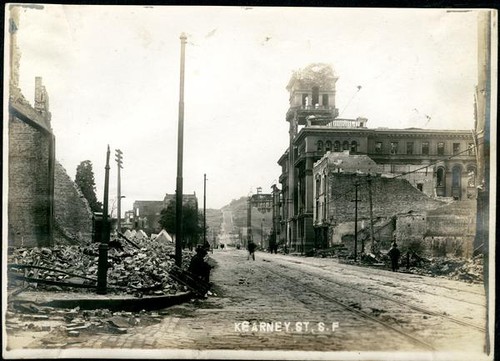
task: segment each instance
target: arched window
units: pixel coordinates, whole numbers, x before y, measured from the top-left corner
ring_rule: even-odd
[[[349,143],[348,141],[344,141],[343,144],[343,150],[349,150]]]
[[[326,152],[331,151],[332,145],[331,141],[326,141],[325,146],[325,150]]]
[[[351,152],[355,153],[356,151],[357,153],[357,143],[356,141],[352,141],[351,144]]]
[[[437,187],[444,187],[445,185],[445,171],[443,167],[439,167],[437,170],[437,184],[436,182]]]
[[[452,197],[455,199],[461,199],[462,194],[461,183],[462,171],[462,167],[459,165],[457,165],[452,168],[452,185],[451,189],[452,193]]]
[[[317,144],[317,151],[319,152],[323,151],[323,143],[322,141],[318,141]]]
[[[460,187],[461,181],[461,168],[459,165],[452,167],[452,187]]]
[[[340,150],[341,146],[340,141],[335,141],[334,144],[334,152],[340,152]]]

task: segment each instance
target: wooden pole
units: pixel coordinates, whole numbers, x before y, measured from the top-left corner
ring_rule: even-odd
[[[180,37],[181,43],[180,75],[180,87],[178,123],[178,150],[177,167],[176,190],[176,230],[175,253],[175,263],[179,268],[182,264],[182,244],[183,240],[182,219],[183,193],[183,139],[184,117],[184,83],[185,61],[185,45],[187,41],[186,35],[183,32]]]
[[[109,173],[110,165],[109,167],[110,149],[108,144],[106,157],[105,176],[103,207],[102,228],[102,235],[101,242],[99,246],[98,267],[97,294],[107,294],[107,276],[108,262],[107,262],[109,238],[110,234],[109,235],[108,205],[109,181]]]

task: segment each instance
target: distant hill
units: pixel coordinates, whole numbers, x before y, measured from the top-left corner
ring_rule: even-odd
[[[246,235],[247,221],[247,207],[248,209],[247,197],[241,197],[241,198],[233,200],[226,206],[222,207],[221,211],[228,211],[232,212],[233,220],[233,233],[241,234],[244,236]],[[264,240],[270,232],[272,228],[272,213],[271,211],[264,213],[259,212],[254,206],[252,209],[251,220],[252,232],[254,240],[258,243],[260,243],[262,236],[262,230],[264,234]]]
[[[211,209],[207,208],[206,211],[206,223],[208,228],[207,231],[207,238],[209,238],[213,237],[213,234],[216,235],[219,233],[222,223],[222,211],[219,209]],[[203,212],[203,209],[201,209],[201,212]]]

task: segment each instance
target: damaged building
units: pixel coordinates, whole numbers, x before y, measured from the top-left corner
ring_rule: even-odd
[[[280,242],[293,252],[306,252],[314,248],[326,247],[337,241],[342,241],[342,236],[335,233],[345,226],[344,222],[354,222],[354,193],[356,179],[372,173],[373,214],[381,220],[375,228],[390,235],[390,240],[397,233],[394,227],[390,232],[382,219],[392,220],[395,215],[411,212],[420,214],[425,218],[426,212],[454,202],[464,202],[474,207],[470,212],[475,215],[476,179],[476,142],[471,130],[450,130],[367,128],[367,118],[339,119],[335,100],[337,76],[330,65],[319,63],[294,72],[287,86],[290,106],[285,118],[289,125],[289,147],[277,161],[281,168],[280,182],[281,186],[278,233]],[[366,224],[367,195],[359,204],[361,217]],[[343,168],[332,163],[342,161],[350,165]],[[421,238],[436,233],[431,230],[426,230]],[[322,159],[326,163],[321,166],[314,164]],[[387,221],[388,226],[395,222]]]
[[[8,244],[14,246],[49,246],[59,243],[72,243],[90,239],[92,228],[92,216],[89,206],[79,189],[56,159],[56,139],[51,126],[52,116],[49,109],[49,96],[40,76],[35,78],[34,107],[23,95],[19,87],[19,65],[21,55],[17,46],[16,33],[19,27],[19,7],[12,7],[9,22],[9,40],[10,64],[8,119],[8,130],[4,135],[8,149]]]

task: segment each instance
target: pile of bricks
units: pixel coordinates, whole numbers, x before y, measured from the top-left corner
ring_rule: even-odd
[[[109,289],[118,293],[162,295],[186,290],[170,277],[170,271],[175,263],[175,250],[173,244],[156,242],[145,239],[134,245],[119,239],[113,239],[108,250],[108,267],[107,280]],[[99,254],[99,244],[94,243],[79,245],[57,245],[51,248],[10,248],[8,258],[9,272],[34,279],[95,286],[97,278]],[[29,287],[44,290],[60,291],[67,286],[55,284],[49,285],[42,282],[36,282],[30,281]],[[192,253],[186,250],[183,254],[183,267],[188,266]],[[95,292],[92,288],[71,288],[76,291]],[[17,268],[16,265],[26,265],[38,267]],[[15,282],[14,277],[8,277],[12,287]]]

